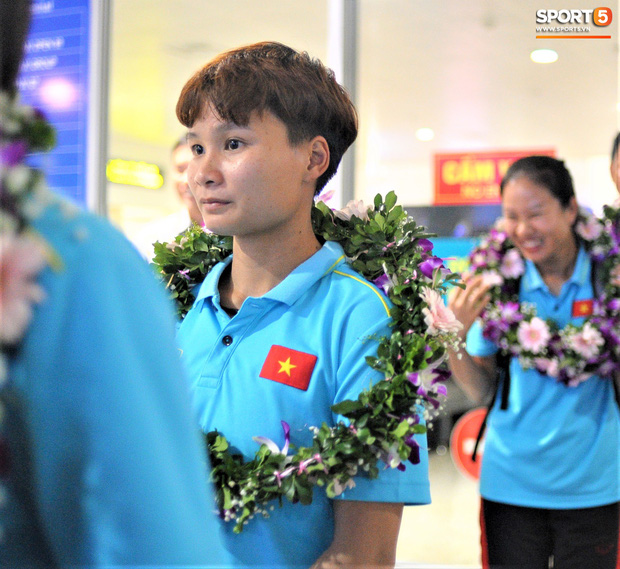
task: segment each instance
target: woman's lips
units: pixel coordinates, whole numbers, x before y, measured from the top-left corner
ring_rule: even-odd
[[[216,212],[224,208],[230,204],[228,201],[219,199],[205,199],[200,201],[202,205],[204,210],[208,212]]]

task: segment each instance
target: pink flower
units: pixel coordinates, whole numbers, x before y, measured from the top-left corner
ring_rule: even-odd
[[[559,368],[559,362],[555,359],[551,360],[550,359],[547,369],[546,373],[551,377],[558,377],[560,369]]]
[[[442,297],[437,291],[425,287],[419,297],[428,305],[421,310],[424,315],[424,320],[428,327],[428,334],[435,335],[444,332],[450,333],[456,332],[462,328],[462,324],[457,320],[452,310],[446,306]]]
[[[534,354],[540,353],[545,347],[550,337],[550,333],[547,325],[540,317],[535,317],[529,322],[525,321],[521,322],[517,330],[517,336],[520,343],[524,349],[533,353]]]
[[[368,207],[364,205],[363,200],[350,200],[343,209],[339,210],[334,210],[334,215],[338,218],[347,221],[351,219],[351,217],[355,216],[364,221],[366,221],[369,219],[368,214]]]
[[[504,281],[503,277],[498,273],[494,271],[484,271],[480,274],[485,285],[490,286],[501,286]]]
[[[329,190],[323,191],[322,193],[315,198],[315,202],[317,202],[321,201],[326,203],[332,199],[335,193],[335,189],[331,189]]]
[[[536,369],[540,372],[545,374],[551,377],[557,377],[559,373],[559,364],[556,359],[536,358],[534,361]]]
[[[588,216],[585,222],[580,220],[575,227],[576,232],[584,239],[588,241],[592,241],[599,237],[603,230],[603,226],[596,217],[592,216]]]
[[[0,341],[10,344],[17,342],[24,334],[33,314],[32,304],[41,302],[45,296],[43,289],[36,282],[37,275],[46,265],[46,249],[41,242],[31,237],[7,233],[0,236]]]
[[[599,347],[604,344],[604,339],[600,333],[591,325],[586,322],[580,332],[571,336],[569,340],[570,346],[581,356],[588,359],[597,355],[599,351]]]
[[[612,270],[610,273],[610,282],[615,286],[620,286],[620,265],[616,265]]]
[[[510,249],[503,258],[500,270],[504,277],[514,279],[519,277],[524,273],[525,267],[523,260],[517,249]]]

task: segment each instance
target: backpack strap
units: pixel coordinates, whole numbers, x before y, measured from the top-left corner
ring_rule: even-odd
[[[501,391],[500,409],[505,411],[508,407],[510,387],[510,375],[509,371],[510,357],[498,351],[496,355],[496,382],[492,397],[487,406],[486,412],[482,423],[478,432],[472,455],[472,461],[476,463],[478,449],[486,428],[488,417],[494,405],[498,395]]]

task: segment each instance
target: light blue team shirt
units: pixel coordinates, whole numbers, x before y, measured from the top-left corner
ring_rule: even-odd
[[[19,353],[9,366],[9,388],[17,394],[24,411],[30,453],[33,497],[44,537],[58,566],[87,568],[221,567],[212,492],[207,482],[204,449],[193,418],[187,383],[175,343],[173,310],[149,268],[130,244],[104,220],[79,211],[67,214],[66,203],[54,200],[33,226],[49,242],[63,264],[59,271],[47,267],[39,277],[47,298],[38,306]],[[33,513],[16,494],[14,455],[0,504],[0,568],[50,568],[43,541],[33,531]],[[13,452],[24,435],[9,424],[9,440]]]
[[[569,387],[534,370],[523,370],[516,358],[512,358],[510,364],[511,381],[508,410],[501,410],[499,396],[489,417],[481,469],[480,490],[482,497],[493,501],[520,506],[556,509],[596,507],[620,501],[620,413],[614,395],[613,380],[594,376],[576,387]],[[559,296],[552,295],[534,264],[528,260],[520,286],[519,301],[535,303],[538,316],[544,319],[551,318],[562,328],[569,322],[580,326],[584,321],[583,317],[572,317],[574,301],[592,299],[591,262],[585,250],[580,248],[573,274],[563,286]],[[488,356],[497,352],[496,345],[482,337],[480,324],[476,323],[468,333],[467,350],[472,356]]]
[[[309,426],[333,425],[342,418],[331,412],[330,406],[345,399],[357,399],[358,394],[384,377],[366,364],[365,357],[376,354],[379,338],[391,333],[388,300],[379,290],[350,268],[339,245],[328,241],[316,254],[299,266],[267,294],[259,298],[248,297],[232,319],[221,307],[218,285],[221,274],[231,261],[230,257],[215,267],[201,286],[194,305],[179,328],[178,339],[191,381],[194,406],[201,428],[206,432],[217,429],[249,460],[260,447],[251,437],[262,436],[270,438],[281,448],[285,444],[281,421],[286,421],[291,426],[291,442],[298,446],[310,446],[313,435]],[[331,544],[333,537],[332,503],[318,486],[311,506],[285,503],[281,509],[277,503],[269,519],[253,518],[239,536],[232,533],[234,522],[222,523],[222,534],[230,554],[230,566],[261,566],[275,568],[309,567]],[[426,503],[430,501],[427,452],[422,450],[420,465],[408,464],[404,473],[395,470],[383,471],[377,481],[355,477],[357,486],[340,497],[344,499],[385,502]],[[295,370],[289,367],[309,360],[314,360],[307,389],[289,385]],[[279,361],[271,374],[264,368],[273,346],[280,346],[275,353]],[[423,435],[418,441],[425,450],[427,441]]]

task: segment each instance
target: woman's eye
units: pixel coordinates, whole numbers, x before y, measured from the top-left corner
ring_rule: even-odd
[[[192,153],[197,156],[203,154],[204,150],[202,146],[198,144],[195,144],[191,146]]]
[[[241,143],[239,140],[235,139],[231,139],[226,142],[225,148],[228,150],[235,150],[241,147]]]

